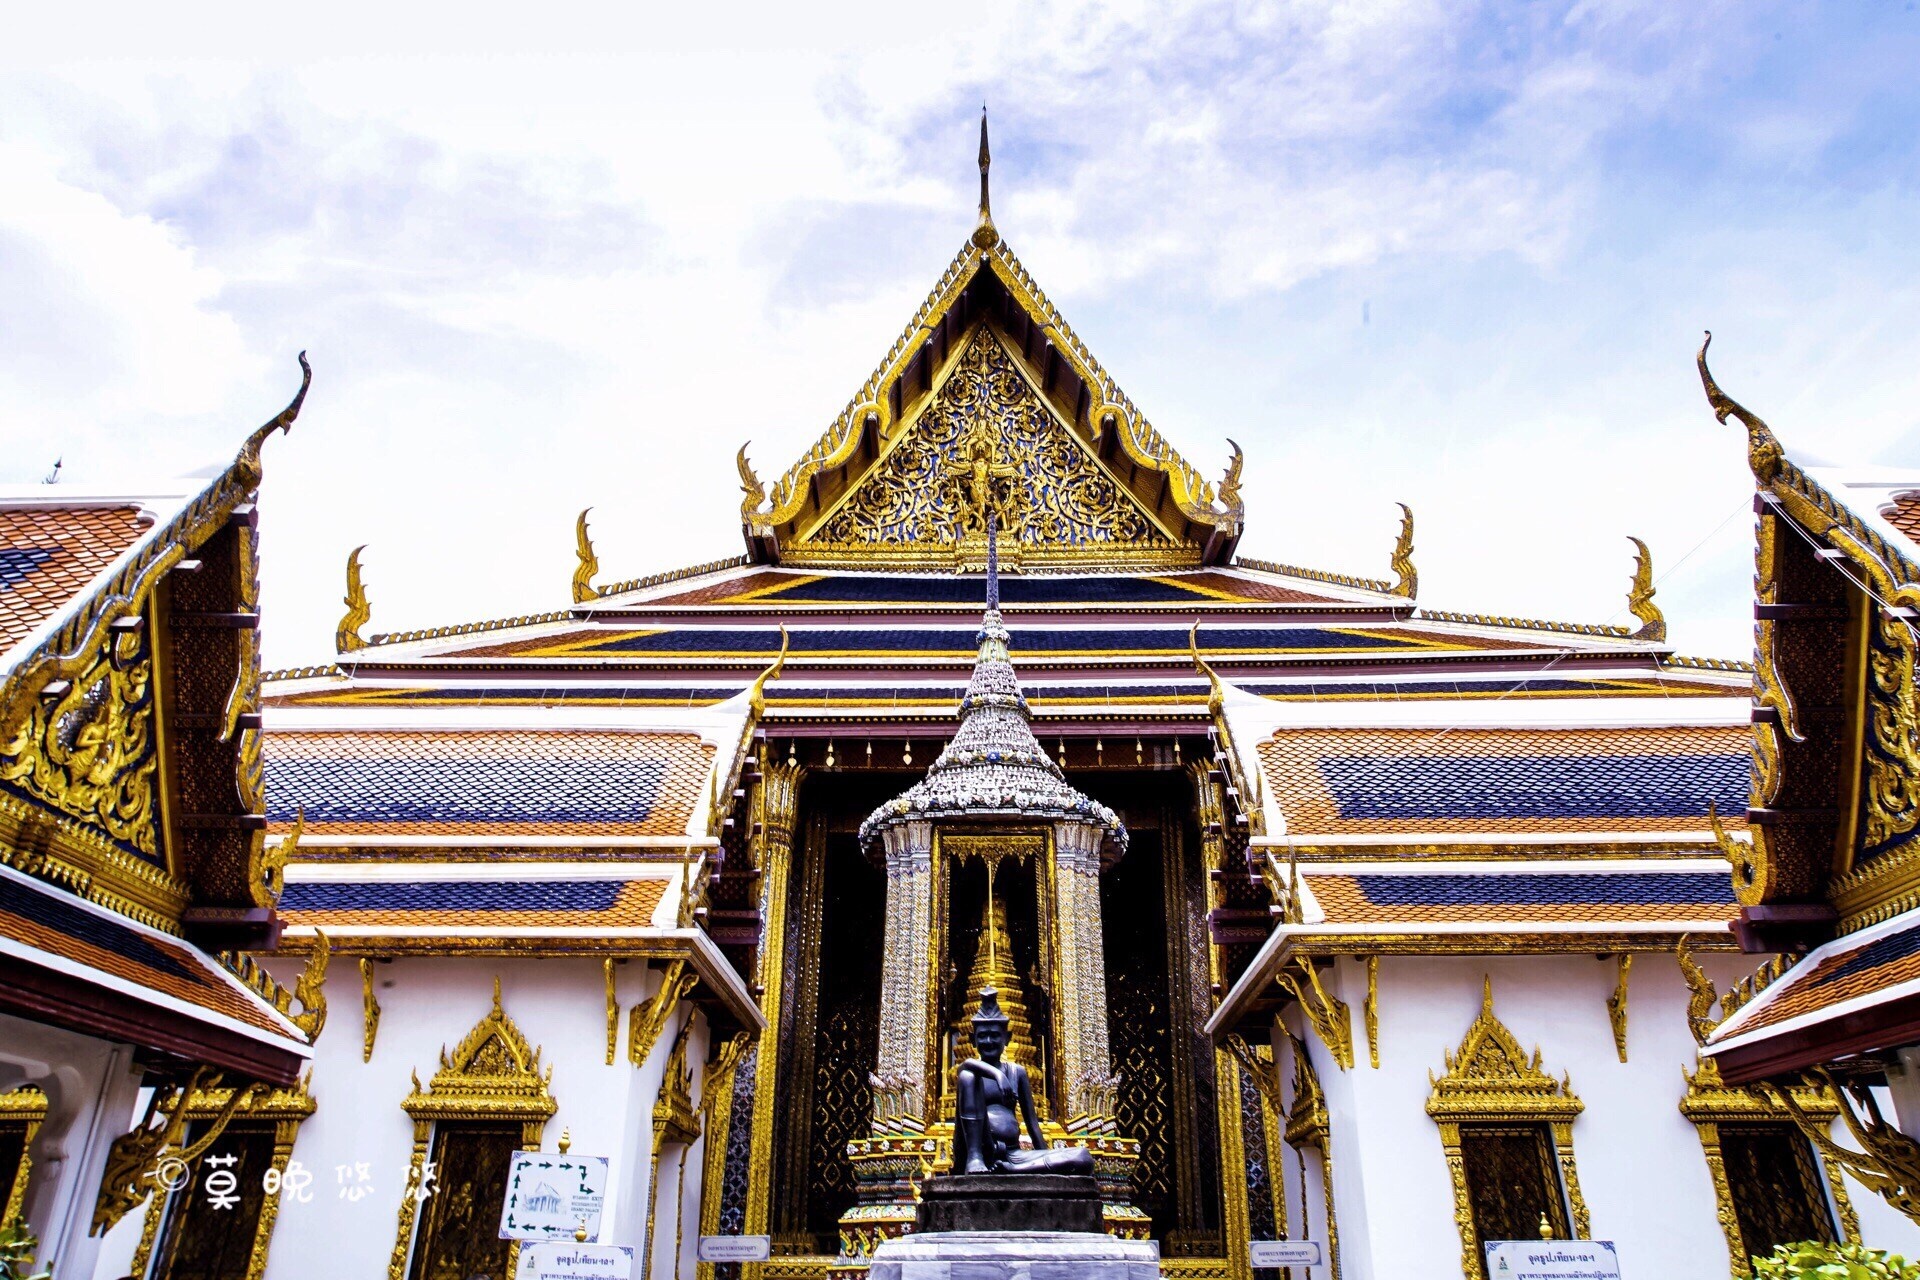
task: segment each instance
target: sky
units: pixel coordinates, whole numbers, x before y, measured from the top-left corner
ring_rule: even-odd
[[[1625,622],[1634,534],[1648,540],[1677,649],[1733,659],[1750,652],[1751,490],[1741,431],[1711,418],[1692,361],[1709,327],[1717,380],[1803,456],[1840,465],[1919,464],[1920,16],[1913,3],[1466,2],[667,6],[335,3],[317,11],[188,0],[175,6],[40,6],[12,11],[0,50],[0,483],[114,484],[219,465],[293,393],[304,348],[315,383],[297,426],[267,446],[261,512],[265,660],[274,667],[329,661],[348,553],[361,543],[376,632],[543,612],[568,604],[576,514],[588,506],[605,582],[739,553],[737,450],[745,441],[763,478],[781,473],[833,422],[965,240],[974,223],[978,108],[991,106],[995,221],[1008,243],[1125,392],[1191,463],[1217,477],[1234,438],[1246,451],[1244,556],[1384,577],[1402,501],[1413,507],[1423,606],[1581,622]]]

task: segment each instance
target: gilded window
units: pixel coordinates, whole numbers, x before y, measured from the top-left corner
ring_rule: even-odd
[[[447,1121],[436,1124],[431,1148],[437,1186],[423,1204],[408,1280],[508,1280],[510,1242],[498,1238],[498,1227],[512,1153],[522,1147],[523,1134],[519,1124],[493,1125]]]
[[[161,1189],[150,1199],[131,1271],[144,1280],[259,1280],[265,1273],[269,1247],[280,1204],[278,1178],[286,1172],[302,1122],[314,1112],[314,1102],[304,1083],[266,1093],[244,1095],[228,1124],[211,1144],[188,1162],[187,1178],[174,1190]],[[231,1089],[194,1090],[186,1100],[190,1149],[223,1114],[232,1099]]]
[[[1584,1107],[1565,1077],[1556,1080],[1543,1069],[1539,1048],[1529,1057],[1494,1013],[1490,978],[1484,988],[1482,1009],[1456,1052],[1445,1055],[1446,1074],[1435,1081],[1426,1108],[1438,1126],[1452,1184],[1456,1225],[1460,1234],[1462,1271],[1467,1280],[1486,1280],[1483,1246],[1487,1240],[1539,1238],[1542,1216],[1552,1236],[1587,1239],[1591,1225],[1574,1164],[1571,1124]]]
[[[47,1095],[31,1085],[0,1093],[0,1226],[17,1221],[24,1211],[25,1197],[32,1165],[31,1148],[48,1108]]]
[[[504,1011],[497,977],[491,1009],[451,1051],[442,1048],[439,1069],[424,1088],[418,1081],[402,1106],[414,1122],[415,1140],[408,1177],[399,1208],[396,1243],[388,1267],[388,1280],[508,1280],[518,1264],[518,1244],[497,1239],[499,1206],[503,1203],[507,1167],[514,1149],[540,1150],[545,1125],[557,1107],[547,1088],[552,1068],[542,1074],[539,1054]]]
[[[1724,1085],[1711,1058],[1686,1077],[1689,1088],[1679,1108],[1696,1126],[1715,1193],[1717,1218],[1728,1246],[1729,1276],[1744,1280],[1753,1275],[1751,1258],[1768,1254],[1779,1244],[1811,1239],[1833,1241],[1858,1238],[1858,1223],[1838,1169],[1821,1161],[1784,1107],[1764,1094]],[[1793,1090],[1793,1100],[1802,1113],[1816,1121],[1829,1121],[1838,1114],[1838,1101],[1828,1089],[1802,1086]]]

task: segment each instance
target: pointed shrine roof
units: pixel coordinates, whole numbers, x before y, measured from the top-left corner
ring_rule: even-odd
[[[1008,633],[998,611],[997,575],[993,570],[989,551],[988,602],[978,634],[979,655],[959,710],[960,724],[952,741],[929,768],[927,776],[900,796],[880,806],[860,825],[861,846],[871,849],[886,829],[909,822],[948,819],[1033,823],[1070,822],[1102,829],[1102,854],[1115,859],[1125,850],[1128,836],[1116,813],[1068,784],[1060,767],[1048,756],[1031,731],[1030,710],[1008,656]]]

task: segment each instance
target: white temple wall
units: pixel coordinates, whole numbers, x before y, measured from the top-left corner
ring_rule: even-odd
[[[142,1073],[132,1062],[133,1047],[0,1014],[0,1091],[35,1084],[48,1098],[48,1112],[31,1148],[32,1168],[24,1213],[27,1226],[42,1241],[35,1261],[40,1269],[56,1267],[58,1275],[84,1277],[94,1274],[103,1241],[88,1234],[107,1153],[112,1141],[133,1127]]]
[[[416,1073],[424,1087],[439,1067],[441,1048],[452,1050],[491,1009],[493,978],[500,976],[503,1008],[553,1069],[549,1088],[558,1108],[544,1130],[544,1146],[554,1150],[563,1129],[571,1129],[573,1153],[608,1156],[611,1167],[601,1241],[641,1248],[646,1214],[652,1109],[674,1038],[690,1017],[696,1021],[687,1048],[697,1098],[706,1045],[705,1019],[684,1002],[640,1069],[627,1061],[628,1013],[660,986],[662,976],[637,959],[615,967],[622,1014],[614,1065],[606,1065],[606,1004],[600,959],[402,958],[374,967],[381,1016],[372,1061],[362,1062],[362,990],[357,961],[337,957],[327,978],[328,1022],[317,1046],[311,1082],[317,1110],[302,1126],[291,1160],[311,1176],[306,1203],[284,1195],[269,1254],[267,1280],[308,1280],[323,1259],[327,1275],[384,1276],[395,1244],[400,1205],[413,1148],[413,1121],[402,1108]],[[145,1207],[128,1215],[108,1236],[98,1269],[70,1274],[112,1280],[127,1274],[140,1234]],[[689,1178],[685,1254],[690,1260],[697,1243],[700,1150],[696,1143]],[[274,975],[291,986],[299,967],[275,961]],[[662,1200],[658,1220],[672,1239],[671,1196]],[[360,1163],[366,1163],[371,1182],[358,1182]],[[349,1198],[360,1185],[373,1188],[356,1201]]]
[[[1686,1089],[1681,1070],[1694,1064],[1694,1042],[1686,1023],[1687,990],[1672,955],[1636,956],[1630,982],[1627,1064],[1619,1063],[1605,1004],[1615,982],[1614,962],[1586,956],[1381,957],[1379,971],[1380,1070],[1369,1067],[1363,1016],[1364,965],[1344,959],[1322,981],[1351,1007],[1356,1066],[1343,1072],[1292,1008],[1285,1021],[1305,1039],[1328,1099],[1343,1276],[1348,1280],[1458,1275],[1461,1244],[1454,1219],[1452,1187],[1436,1125],[1424,1112],[1431,1085],[1480,1012],[1483,975],[1492,974],[1495,1013],[1528,1051],[1541,1047],[1544,1068],[1558,1078],[1564,1071],[1585,1108],[1573,1125],[1574,1158],[1595,1237],[1616,1241],[1627,1276],[1655,1275],[1683,1262],[1690,1273],[1723,1274],[1727,1259],[1714,1194],[1696,1129],[1677,1109]],[[1920,1231],[1871,1192],[1848,1183],[1867,1244],[1913,1254],[1920,1246]],[[1722,990],[1752,968],[1745,956],[1709,955],[1701,963]],[[1311,1236],[1324,1241],[1316,1158],[1307,1153]],[[1296,1237],[1301,1196],[1299,1165],[1290,1152],[1284,1168]],[[1291,1083],[1290,1045],[1276,1045],[1283,1082]]]

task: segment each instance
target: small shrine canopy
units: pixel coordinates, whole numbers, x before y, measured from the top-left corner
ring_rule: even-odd
[[[951,743],[940,754],[923,780],[874,811],[860,826],[859,843],[872,853],[889,829],[916,822],[962,820],[971,823],[1064,823],[1098,830],[1103,863],[1116,862],[1126,849],[1128,835],[1116,813],[1068,784],[1059,765],[1049,758],[1032,732],[1030,710],[1010,661],[1007,630],[1000,617],[995,539],[990,528],[988,546],[987,605],[977,637],[978,656],[967,690],[959,705],[960,724]]]

